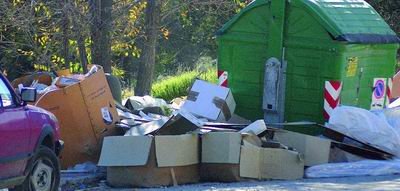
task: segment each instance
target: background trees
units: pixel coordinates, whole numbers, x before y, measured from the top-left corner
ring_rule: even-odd
[[[216,51],[215,32],[236,13],[251,0],[61,0],[57,1],[39,0],[2,0],[0,4],[0,69],[6,72],[11,79],[36,70],[53,70],[69,68],[74,71],[84,72],[86,64],[98,64],[103,65],[106,72],[112,72],[120,77],[125,87],[136,87],[136,93],[143,95],[149,93],[152,81],[182,71],[192,70],[198,67],[199,63],[210,62],[216,58]],[[400,2],[396,0],[366,0],[376,8],[392,27],[400,34]]]

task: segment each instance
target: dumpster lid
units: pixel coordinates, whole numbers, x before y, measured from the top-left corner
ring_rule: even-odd
[[[400,43],[400,39],[396,34],[377,12],[369,4],[363,0],[296,0],[296,3],[302,4],[320,24],[332,35],[335,40],[348,42],[351,43]],[[243,15],[255,8],[270,3],[270,0],[255,0],[245,8],[238,14],[236,15],[217,32],[217,35],[222,35]]]
[[[336,40],[345,41],[352,43],[399,43],[400,40],[396,34],[372,6],[363,0],[300,0],[305,6],[320,23]]]

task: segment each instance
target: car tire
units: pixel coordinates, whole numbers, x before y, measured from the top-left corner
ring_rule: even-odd
[[[22,185],[17,186],[9,190],[20,191],[57,191],[59,186],[60,180],[60,166],[59,161],[57,157],[54,152],[49,148],[44,146],[40,146],[40,147],[30,161],[27,167],[28,174],[25,180]]]

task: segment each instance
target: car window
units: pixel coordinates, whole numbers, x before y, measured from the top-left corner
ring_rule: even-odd
[[[7,87],[4,81],[0,78],[0,95],[2,102],[3,107],[7,107],[13,105],[13,101],[11,92],[10,91]]]

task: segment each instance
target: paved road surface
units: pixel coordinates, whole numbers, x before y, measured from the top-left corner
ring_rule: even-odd
[[[183,191],[193,191],[202,190],[217,191],[244,190],[287,191],[326,191],[337,190],[344,191],[342,190],[361,191],[391,191],[400,190],[400,175],[396,176],[386,176],[364,177],[338,178],[314,179],[306,179],[298,181],[275,181],[253,182],[246,182],[225,184],[221,183],[206,183],[193,185],[179,186],[170,188],[154,189],[144,189],[147,190],[152,190],[156,191],[160,190]],[[97,188],[87,189],[88,190],[101,190],[124,191],[133,190],[131,189],[112,189],[108,187],[102,186]]]

